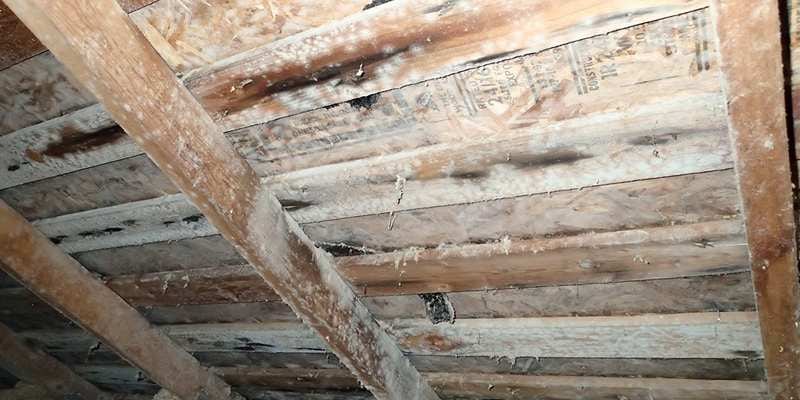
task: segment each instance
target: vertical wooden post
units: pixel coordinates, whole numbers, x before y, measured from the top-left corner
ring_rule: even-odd
[[[800,337],[798,333],[798,320],[800,309],[800,294],[798,283],[795,218],[786,119],[780,31],[779,4],[778,0],[714,0],[714,11],[722,60],[723,84],[727,96],[730,134],[735,155],[735,167],[737,172],[750,254],[751,265],[759,315],[770,394],[779,400],[800,399]]]

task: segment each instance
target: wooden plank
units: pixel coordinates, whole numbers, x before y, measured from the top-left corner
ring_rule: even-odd
[[[73,84],[70,76],[50,53],[37,57],[31,58],[4,70],[0,74],[0,135],[4,135],[53,118],[87,107],[95,102],[94,97],[86,90]],[[31,71],[37,72],[31,77]],[[4,171],[12,165],[6,165]]]
[[[747,251],[740,221],[735,220],[679,226],[582,235],[550,239],[513,241],[476,245],[453,246],[429,250],[415,249],[381,254],[338,258],[336,268],[361,296],[443,292],[633,281],[740,272],[747,269]],[[276,300],[274,292],[258,281],[258,276],[244,265],[216,267],[121,276],[108,280],[109,287],[129,301],[141,305],[190,304],[266,301]]]
[[[117,0],[125,12],[132,13],[132,18],[149,40],[175,71],[182,71],[208,64],[259,45],[263,45],[282,37],[335,20],[358,11],[368,5],[368,0],[306,3],[299,1],[273,3],[266,6],[260,1],[240,0],[226,7],[220,4],[189,0]],[[0,4],[0,32],[4,40],[0,42],[0,70],[4,69],[47,50],[5,5]],[[218,16],[225,12],[224,19]]]
[[[228,143],[206,112],[177,80],[172,72],[119,7],[110,0],[87,3],[64,0],[31,2],[14,0],[9,2],[14,11],[82,82],[93,90],[107,110],[169,177],[213,223],[270,285],[329,346],[378,399],[438,399],[435,394],[337,273],[330,258],[315,247],[292,219],[285,214],[274,195],[261,189],[255,173]]]
[[[148,323],[138,312],[64,253],[31,225],[4,203],[0,203],[0,266],[44,300],[84,328],[98,337],[133,364],[140,368],[161,385],[187,399],[194,398],[204,391],[212,399],[231,399],[230,387],[203,367],[189,354]]]
[[[591,232],[605,232],[629,229],[683,224],[737,218],[739,205],[739,196],[732,170],[639,181],[587,188],[577,190],[475,203],[396,212],[391,230],[387,230],[388,220],[387,215],[372,215],[304,224],[302,229],[320,246],[337,255],[351,255],[386,252],[414,247],[419,248],[434,248],[443,244],[485,243],[504,239],[523,239],[573,235]]]
[[[178,193],[178,191],[152,162],[143,155],[97,166],[80,173],[72,173],[6,189],[0,191],[0,198],[29,220],[43,219],[92,209],[108,207],[125,203],[145,200]]]
[[[518,357],[514,358],[433,356],[411,355],[410,359],[421,372],[435,372],[536,375],[595,376],[630,378],[653,378],[764,381],[763,360],[743,358],[733,359],[664,359],[566,358]],[[229,367],[233,368],[250,367],[273,369],[345,369],[331,353],[275,353],[244,351],[229,352],[196,352],[197,357],[204,363],[219,368]],[[101,358],[107,353],[101,351],[89,354],[54,353],[59,357],[75,364],[78,371],[85,369],[104,371],[133,370],[124,363]]]
[[[394,90],[367,98],[320,109],[265,124],[227,133],[237,149],[261,175],[269,175],[338,162],[355,160],[434,144],[457,143],[474,138],[475,129],[485,131],[494,139],[523,134],[539,136],[538,128],[561,124],[565,120],[580,126],[594,123],[621,132],[649,133],[659,138],[650,139],[651,146],[663,142],[661,135],[718,122],[717,127],[725,125],[716,105],[721,103],[719,81],[708,78],[717,73],[716,49],[712,47],[695,54],[697,43],[707,39],[701,23],[707,17],[700,11],[561,46],[551,50]],[[98,106],[64,118],[57,124],[44,124],[26,129],[27,133],[0,138],[0,145],[10,149],[2,162],[16,169],[5,175],[0,187],[7,187],[108,162],[123,156],[132,156],[141,151],[125,137],[106,137],[110,144],[99,143],[97,128],[82,128],[83,114],[98,120],[110,120]],[[632,109],[623,117],[644,119],[638,125],[615,124],[597,116],[617,112],[622,109]],[[665,102],[677,104],[674,110],[648,111],[642,104],[659,104]],[[66,132],[71,142],[87,144],[62,150]],[[708,65],[697,68],[700,59],[708,61]],[[669,42],[669,51],[663,51],[662,42]],[[586,65],[576,72],[573,65]]]
[[[738,213],[738,196],[732,171],[723,171],[601,186],[501,200],[397,212],[395,217],[376,215],[306,224],[302,227],[317,244],[336,255],[352,252],[384,252],[411,247],[436,247],[444,243],[459,243],[496,241],[506,236],[511,239],[594,232],[735,218]],[[161,198],[135,202],[36,221],[35,225],[68,252],[83,252],[213,235],[217,232],[182,195],[168,195]],[[147,265],[166,262],[141,259],[149,248],[134,250],[133,258]],[[110,256],[115,266],[124,263],[126,250],[121,250]],[[105,252],[94,256],[90,252],[77,256],[80,262],[101,258]],[[332,214],[349,212],[352,202],[331,210]],[[232,260],[231,252],[218,247],[223,259]],[[290,213],[302,212],[302,204],[295,203],[295,207],[287,207]],[[170,251],[191,258],[192,254],[171,247]],[[537,216],[537,224],[526,223],[532,214]],[[162,253],[160,257],[180,258]],[[414,229],[418,226],[427,226],[426,230]],[[386,229],[393,217],[392,229]],[[500,224],[507,219],[518,221]],[[221,263],[211,258],[209,263]],[[191,263],[179,263],[191,267]]]
[[[501,241],[497,243],[444,247],[430,250],[412,249],[391,253],[342,258],[337,264],[337,269],[364,295],[379,295],[442,292],[588,283],[601,283],[702,275],[742,271],[747,268],[747,249],[740,221],[723,221],[692,225],[580,235],[561,238],[519,241]]]
[[[456,319],[454,324],[432,325],[427,319],[395,320],[386,323],[385,327],[407,353],[421,355],[509,357],[650,358],[760,358],[762,351],[756,312],[709,313],[600,317],[511,318],[497,319]],[[277,353],[328,353],[327,345],[312,330],[297,322],[272,322],[256,324],[239,323],[228,324],[171,325],[161,327],[171,338],[192,352],[225,352],[238,351]],[[97,343],[82,331],[70,330],[22,331],[23,336],[36,341],[55,352],[84,352]]]
[[[225,130],[241,127],[391,89],[528,53],[534,53],[557,45],[708,6],[702,1],[579,1],[566,5],[552,1],[476,1],[467,6],[433,0],[394,2],[222,61],[194,74],[187,83],[205,108],[218,118]],[[252,80],[251,84],[241,85],[246,80]],[[262,60],[277,60],[267,64]]]
[[[771,397],[777,399],[790,399],[800,397],[800,333],[797,319],[800,314],[800,289],[798,285],[798,263],[792,176],[789,155],[782,61],[780,22],[778,2],[762,2],[755,8],[748,2],[736,0],[714,1],[715,20],[719,38],[724,83],[726,90],[731,139],[741,195],[749,245],[751,265],[764,344],[767,373]],[[754,73],[760,78],[756,81],[752,79]]]
[[[768,399],[765,384],[761,382],[685,380],[673,379],[646,379],[554,376],[540,377],[508,375],[456,374],[432,373],[426,375],[441,394],[448,397],[485,398],[499,399],[542,398],[557,400],[623,398],[633,400],[646,400],[666,398],[687,400],[724,399]]]
[[[734,381],[722,381],[690,379],[615,378],[588,376],[530,376],[472,373],[463,375],[458,373],[434,372],[426,374],[440,393],[446,396],[505,398],[518,399],[522,396],[546,395],[550,398],[567,399],[610,398],[621,396],[646,399],[655,398],[685,399],[734,398],[745,399],[766,398],[766,385],[762,382]],[[227,381],[236,386],[251,386],[271,390],[307,393],[327,390],[350,391],[359,389],[359,383],[346,370],[334,369],[277,369],[250,367],[219,368]],[[127,368],[84,366],[77,370],[99,381],[122,384],[131,382],[136,375]]]
[[[630,282],[449,293],[448,296],[458,318],[500,318],[523,317],[634,315],[656,313],[755,311],[755,301],[748,272],[725,275]],[[251,286],[243,284],[232,291],[224,274],[212,281],[221,288],[214,290],[201,288],[183,291],[183,285],[190,286],[192,279],[182,279],[190,275],[174,273],[164,289],[163,282],[153,286],[144,296],[136,286],[148,285],[148,277],[121,277],[112,279],[107,283],[130,304],[136,306],[150,322],[157,325],[243,322],[296,321],[296,316],[286,304],[276,300],[277,296],[253,277]],[[23,330],[68,328],[71,324],[24,289],[0,289],[0,321]],[[415,318],[426,318],[425,307],[417,295],[364,298],[364,302],[376,318],[383,320]],[[260,289],[264,290],[261,296],[250,295]]]
[[[472,356],[516,357],[520,356],[557,357],[678,358],[735,358],[756,356],[762,353],[756,313],[734,313],[650,315],[630,317],[565,317],[518,319],[480,319],[458,320],[453,324],[441,324],[432,326],[428,320],[396,320],[386,327],[405,350],[418,354]]]
[[[12,330],[0,323],[0,361],[0,366],[10,372],[23,381],[43,387],[51,397],[66,397],[77,396],[82,399],[91,400],[106,399],[102,391],[81,377],[57,360],[40,350],[32,348],[24,343]]]
[[[272,42],[340,19],[357,13],[370,5],[370,0],[322,1],[294,0],[290,1],[264,2],[260,0],[238,0],[228,3],[220,3],[195,0],[162,0],[133,14],[131,18],[149,41],[175,72],[183,73]]]

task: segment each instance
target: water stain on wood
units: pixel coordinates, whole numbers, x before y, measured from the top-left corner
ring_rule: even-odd
[[[454,338],[449,338],[437,333],[425,333],[421,334],[399,338],[403,348],[410,349],[443,352],[453,351],[462,347],[464,343]]]
[[[79,130],[73,127],[65,127],[61,133],[58,141],[48,144],[46,148],[40,151],[30,148],[25,151],[25,154],[28,159],[38,162],[44,162],[45,157],[63,158],[67,155],[77,153],[82,153],[114,143],[123,138],[127,134],[117,125],[87,133]]]

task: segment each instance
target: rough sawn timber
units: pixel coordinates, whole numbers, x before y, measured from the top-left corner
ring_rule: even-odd
[[[75,261],[53,244],[22,217],[4,203],[0,201],[0,267],[13,276],[49,304],[92,333],[123,357],[144,371],[155,381],[187,400],[194,399],[203,392],[213,400],[226,400],[231,398],[230,387],[215,375],[200,365],[198,361],[143,318],[141,314]]]
[[[337,273],[330,257],[315,247],[291,218],[287,216],[273,194],[261,188],[256,174],[231,146],[206,112],[180,82],[123,11],[111,0],[88,3],[80,1],[12,1],[6,2],[81,83],[89,88],[114,118],[134,139],[154,161],[237,249],[282,298],[328,345],[339,358],[378,399],[439,399],[390,337],[378,324],[346,283]]]
[[[779,7],[779,1],[762,1],[755,4],[744,0],[716,0],[713,7],[719,40],[724,85],[728,99],[729,129],[742,201],[754,284],[762,333],[770,397],[783,400],[800,398],[800,291],[798,280],[797,243],[792,179],[785,104]]]

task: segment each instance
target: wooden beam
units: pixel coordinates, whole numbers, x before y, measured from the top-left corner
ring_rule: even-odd
[[[0,201],[0,267],[10,274],[48,303],[104,342],[123,357],[144,371],[155,381],[186,399],[194,399],[203,392],[212,399],[231,399],[230,386],[201,366],[198,361],[150,324],[132,307],[87,271],[76,261],[65,254],[6,204]]]
[[[751,265],[761,326],[770,393],[776,400],[800,399],[800,332],[798,328],[800,313],[800,289],[798,285],[797,248],[793,188],[789,156],[782,61],[782,47],[778,1],[716,0],[713,6],[722,62],[723,82],[728,100],[729,128],[745,218]]]
[[[100,400],[106,398],[101,390],[79,376],[62,363],[40,350],[32,348],[28,345],[6,326],[0,322],[0,367],[13,374],[22,381],[43,387],[49,395],[55,398],[67,397],[76,395],[85,400]]]
[[[122,10],[111,0],[88,2],[70,0],[54,1],[47,0],[35,1],[7,0],[8,4],[27,25],[67,67],[78,80],[90,88],[113,117],[237,249],[272,287],[327,344],[378,399],[439,399],[436,395],[338,274],[329,256],[315,247],[293,220],[287,216],[272,193],[261,189],[256,173],[234,150],[203,108],[183,86]]]

